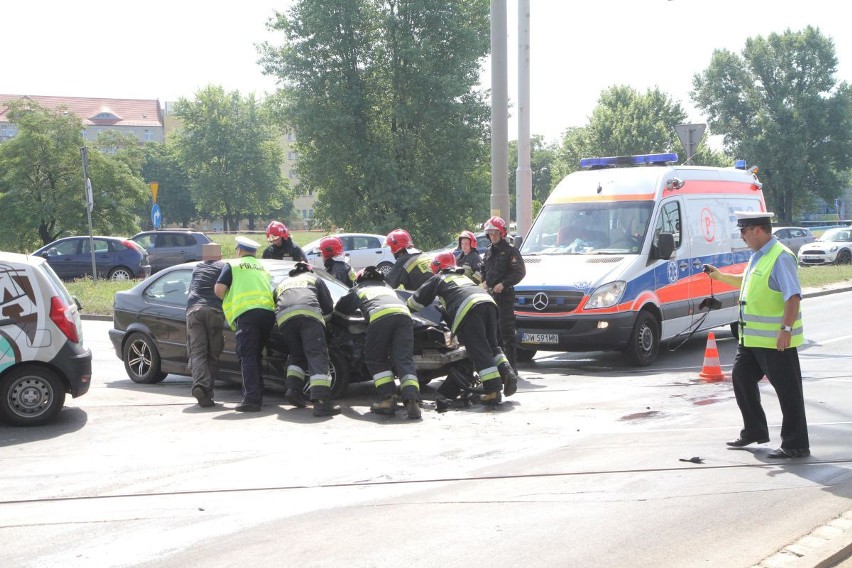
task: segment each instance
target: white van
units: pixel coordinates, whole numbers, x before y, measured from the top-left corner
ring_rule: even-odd
[[[82,327],[77,304],[44,258],[0,251],[0,420],[19,426],[43,424],[55,418],[62,408],[67,392],[76,398],[86,393],[90,385],[92,356],[90,350],[83,346]]]
[[[696,328],[700,330],[731,324],[736,332],[738,289],[710,280],[701,267],[710,263],[724,271],[741,272],[752,253],[740,236],[733,211],[766,211],[765,202],[756,174],[746,170],[744,160],[729,168],[672,165],[677,159],[676,153],[639,156],[583,159],[580,170],[569,175],[555,187],[533,224],[521,248],[527,275],[515,289],[520,360],[530,359],[537,350],[554,351],[622,350],[632,365],[647,366],[656,359],[661,342]],[[712,295],[717,300],[710,310],[703,301]]]

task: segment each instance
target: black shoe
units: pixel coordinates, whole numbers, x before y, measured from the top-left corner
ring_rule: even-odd
[[[810,450],[806,448],[801,449],[779,448],[769,452],[767,455],[768,458],[784,459],[797,458],[801,458],[810,456]]]
[[[236,406],[235,410],[238,412],[259,412],[261,409],[261,404],[257,403],[251,403],[243,402]]]
[[[287,388],[285,394],[285,398],[287,402],[295,407],[300,408],[304,408],[308,405],[304,394],[301,389],[291,388]]]
[[[731,441],[725,443],[730,447],[734,447],[738,448],[747,446],[753,443],[767,443],[771,440],[768,438],[757,439],[744,437],[741,437]]]
[[[407,417],[410,419],[420,419],[422,415],[420,406],[418,400],[413,398],[406,401],[405,405],[407,412]]]
[[[199,385],[192,387],[191,392],[192,396],[196,398],[198,405],[205,408],[211,407],[215,405],[215,403],[211,397],[207,393],[205,389]]]
[[[313,405],[313,416],[317,417],[332,416],[339,414],[341,410],[340,406],[336,405],[330,400],[317,400]]]

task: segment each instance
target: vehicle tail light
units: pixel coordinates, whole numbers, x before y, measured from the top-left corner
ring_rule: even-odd
[[[146,254],[146,250],[138,244],[133,241],[127,240],[121,240],[121,244],[127,248],[135,250],[141,253]]]
[[[51,304],[49,317],[69,340],[75,343],[79,343],[79,337],[75,315],[75,306],[69,306],[61,297],[55,296],[51,298]]]

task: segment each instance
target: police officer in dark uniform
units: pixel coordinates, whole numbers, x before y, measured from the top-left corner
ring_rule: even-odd
[[[400,299],[395,290],[387,285],[381,272],[374,266],[369,266],[358,273],[355,287],[338,301],[335,311],[345,314],[354,314],[359,308],[368,323],[365,347],[365,363],[372,376],[380,400],[371,405],[371,413],[393,415],[398,410],[394,369],[400,379],[400,392],[410,419],[421,419],[419,382],[413,358],[414,335],[411,314],[405,303]]]
[[[271,243],[263,252],[262,258],[283,260],[288,255],[293,261],[308,261],[302,249],[297,244],[293,242],[288,229],[282,222],[276,221],[272,221],[268,226],[266,232],[267,241]]]
[[[517,391],[517,376],[500,347],[497,335],[497,307],[495,301],[472,280],[464,275],[464,268],[457,267],[455,256],[451,251],[437,254],[431,264],[434,276],[420,287],[407,301],[408,307],[414,311],[419,311],[430,305],[436,297],[440,298],[441,308],[449,319],[451,330],[465,347],[479,375],[484,393],[479,399],[482,404],[495,404],[501,402],[501,385],[506,396],[510,396]],[[460,387],[448,379],[439,389],[439,394],[451,399],[459,395]]]
[[[395,289],[401,287],[406,290],[416,290],[432,276],[429,257],[414,247],[412,238],[408,232],[402,229],[395,229],[386,236],[386,245],[390,247],[396,261],[385,280],[390,287]]]
[[[237,258],[229,260],[224,266],[214,288],[215,295],[223,300],[223,311],[230,328],[236,331],[236,353],[240,363],[243,382],[243,401],[235,408],[239,412],[257,412],[261,410],[263,396],[262,353],[275,321],[273,294],[270,275],[255,256],[260,245],[251,239],[244,237],[236,237]]]
[[[350,288],[355,284],[356,277],[356,273],[346,261],[343,242],[339,237],[333,236],[321,238],[319,246],[324,262],[324,267],[329,273],[346,286]]]
[[[492,294],[498,306],[500,334],[504,350],[512,367],[516,368],[517,345],[514,307],[515,299],[514,287],[523,279],[526,273],[524,261],[518,249],[506,241],[507,227],[505,222],[501,217],[493,216],[486,222],[484,228],[491,242],[483,258],[482,274],[486,289]]]
[[[331,402],[331,379],[329,375],[330,365],[326,339],[326,322],[331,319],[334,303],[326,284],[314,274],[310,264],[299,261],[289,273],[289,278],[282,280],[275,290],[274,295],[276,302],[276,322],[289,351],[285,383],[286,389],[285,398],[295,406],[301,408],[306,407],[303,392],[306,368],[309,374],[310,398],[314,403],[313,416],[330,416],[340,413],[340,408]]]

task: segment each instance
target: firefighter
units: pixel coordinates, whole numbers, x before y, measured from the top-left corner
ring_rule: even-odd
[[[386,283],[382,274],[375,266],[368,266],[358,273],[355,286],[337,302],[336,311],[346,314],[353,314],[358,308],[368,322],[364,362],[372,376],[379,400],[371,405],[371,412],[384,415],[394,415],[398,409],[394,369],[399,377],[400,391],[409,419],[421,419],[419,382],[413,358],[414,333],[410,311],[394,290]]]
[[[386,278],[387,284],[392,288],[402,288],[406,290],[416,290],[431,277],[430,259],[419,250],[414,247],[412,238],[408,232],[402,229],[395,229],[386,236],[386,245],[390,247],[396,261]]]
[[[324,262],[325,269],[343,284],[350,288],[354,285],[356,278],[356,273],[346,261],[344,253],[344,245],[340,238],[335,236],[327,236],[320,240],[319,246]]]
[[[514,286],[522,280],[526,273],[524,261],[518,249],[506,241],[507,229],[505,221],[501,217],[493,216],[485,223],[484,228],[491,243],[483,258],[482,275],[485,287],[497,302],[500,333],[503,347],[512,367],[516,368],[517,341],[514,308],[515,299]]]
[[[472,278],[476,281],[478,279],[482,264],[482,260],[477,247],[477,240],[474,234],[468,230],[463,230],[458,237],[458,250],[461,252],[456,261],[457,265],[465,270],[465,275]]]
[[[303,394],[306,367],[309,375],[310,398],[313,402],[313,416],[331,416],[340,413],[340,407],[331,403],[331,379],[329,373],[330,368],[325,325],[332,315],[334,302],[325,283],[313,273],[312,267],[307,262],[298,262],[289,273],[289,278],[283,280],[276,288],[274,294],[276,305],[276,322],[289,351],[285,384],[286,388],[285,399],[295,406],[303,409],[306,405]]]
[[[435,274],[409,298],[407,304],[412,311],[419,311],[431,304],[436,297],[440,298],[441,307],[449,320],[451,330],[465,347],[480,377],[484,394],[479,398],[482,404],[495,404],[501,402],[501,388],[506,397],[516,393],[518,376],[500,347],[497,335],[497,306],[493,298],[485,292],[470,278],[464,275],[465,270],[457,266],[453,252],[441,252],[431,261],[431,270]],[[449,380],[445,380],[438,393],[451,399],[459,395],[460,387]]]
[[[308,261],[301,247],[294,243],[291,237],[288,229],[282,222],[276,221],[271,221],[266,230],[267,241],[271,243],[263,252],[262,258],[267,259],[276,259],[281,260],[288,256],[295,261]]]

